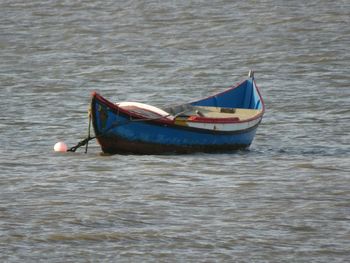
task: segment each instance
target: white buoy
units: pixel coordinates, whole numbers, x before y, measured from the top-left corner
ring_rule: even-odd
[[[68,147],[67,146],[64,142],[60,141],[62,142],[57,142],[54,146],[54,151],[57,152],[67,152]]]

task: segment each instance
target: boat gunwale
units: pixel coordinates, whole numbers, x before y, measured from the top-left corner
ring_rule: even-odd
[[[123,113],[131,118],[135,118],[141,120],[163,124],[178,126],[182,127],[184,126],[176,124],[176,117],[171,119],[167,117],[173,116],[170,114],[166,116],[160,115],[155,112],[145,109],[144,110],[160,116],[158,118],[154,118],[150,119],[145,116],[123,108],[113,103],[105,98],[95,91],[92,93],[92,97],[97,99],[104,103],[111,109],[117,113]],[[184,121],[195,123],[203,123],[210,124],[208,123],[219,124],[237,124],[249,122],[253,121],[262,117],[265,111],[265,105],[259,89],[256,83],[254,78],[253,80],[254,84],[260,100],[262,105],[262,108],[259,113],[250,118],[242,120],[236,117],[220,118],[200,117],[202,118],[188,118]],[[247,80],[245,80],[221,92],[212,95],[205,98],[201,100],[203,100],[217,96],[233,90],[238,87]],[[200,101],[198,100],[189,103],[189,104]],[[197,129],[202,129],[200,128],[194,128]]]

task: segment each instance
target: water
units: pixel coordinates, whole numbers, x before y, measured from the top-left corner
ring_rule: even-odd
[[[350,255],[350,88],[350,5],[349,1],[284,1],[278,0],[254,1],[53,1],[0,0],[0,169],[0,261],[5,262],[317,262],[346,262]],[[159,106],[192,100],[223,89],[243,79],[250,69],[255,69],[257,82],[265,99],[267,111],[250,150],[227,154],[199,154],[172,156],[103,156],[97,143],[90,144],[89,153],[59,154],[53,152],[53,144],[62,139],[72,146],[87,135],[87,110],[91,91],[95,90],[113,101],[132,100]]]

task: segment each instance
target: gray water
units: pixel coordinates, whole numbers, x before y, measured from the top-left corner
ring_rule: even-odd
[[[350,2],[318,0],[304,1],[267,0],[263,1],[111,1],[38,1],[0,0],[0,262],[348,262],[350,254]],[[91,143],[87,155],[82,148],[75,153],[53,153],[53,145],[62,139],[71,147],[87,135],[87,111],[91,92],[96,91],[113,101],[137,101],[159,106],[186,102],[224,89],[244,79],[250,69],[256,70],[256,80],[265,100],[267,110],[250,150],[223,154],[203,154],[152,156],[115,155],[104,156],[96,142]]]

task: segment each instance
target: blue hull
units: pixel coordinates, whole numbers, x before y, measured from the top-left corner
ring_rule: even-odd
[[[226,130],[211,130],[179,125],[175,122],[164,118],[139,118],[134,116],[130,113],[121,109],[98,94],[94,93],[92,99],[91,105],[92,121],[96,137],[101,147],[103,152],[111,154],[120,153],[147,154],[186,153],[197,152],[224,152],[247,148],[252,142],[261,119],[257,119],[254,125],[244,129]],[[193,105],[204,104],[208,105],[210,97],[203,100],[194,102]],[[220,99],[220,95],[215,100],[215,104]],[[258,103],[262,104],[262,100],[258,100]]]

